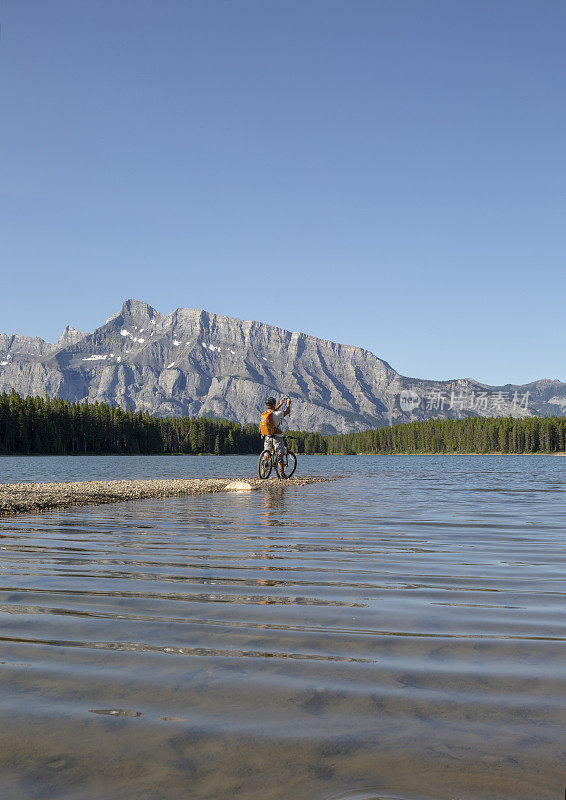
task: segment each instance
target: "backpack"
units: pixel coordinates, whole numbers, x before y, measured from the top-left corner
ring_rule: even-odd
[[[281,429],[276,427],[273,422],[272,417],[273,411],[269,410],[262,413],[260,423],[260,431],[261,435],[265,436],[270,435],[277,434],[281,433]]]

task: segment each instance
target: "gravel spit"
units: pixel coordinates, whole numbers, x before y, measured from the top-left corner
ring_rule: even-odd
[[[232,480],[215,478],[204,478],[200,479],[165,479],[35,483],[0,484],[0,516],[8,516],[21,513],[32,513],[56,509],[95,504],[104,504],[138,499],[175,497],[199,494],[211,494],[226,491]],[[336,479],[319,476],[307,476],[299,478],[291,478],[282,481],[276,478],[261,480],[257,478],[244,478],[245,482],[251,485],[251,489],[265,488],[271,490],[281,490],[290,486],[302,486]]]

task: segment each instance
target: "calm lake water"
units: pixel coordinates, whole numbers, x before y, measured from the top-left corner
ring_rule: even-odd
[[[0,797],[4,800],[231,800],[563,800],[566,781],[566,515],[565,511],[566,459],[543,456],[312,457],[300,457],[298,474],[343,474],[338,482],[250,493],[138,501],[0,520],[0,711]],[[247,457],[0,458],[0,481],[157,477],[247,476],[255,473],[255,458]]]

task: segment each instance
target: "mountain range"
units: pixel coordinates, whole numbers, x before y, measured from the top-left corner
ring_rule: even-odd
[[[143,301],[126,300],[119,311],[91,334],[68,326],[54,345],[36,337],[0,334],[0,392],[14,390],[23,395],[58,397],[72,401],[99,401],[160,416],[197,415],[256,423],[267,395],[289,396],[293,402],[289,423],[291,428],[329,433],[342,433],[427,418],[456,418],[466,416],[546,416],[566,413],[566,383],[546,378],[524,385],[489,386],[470,379],[435,381],[403,377],[386,362],[366,349],[337,343],[253,321],[245,321],[194,309],[181,308],[164,316]]]

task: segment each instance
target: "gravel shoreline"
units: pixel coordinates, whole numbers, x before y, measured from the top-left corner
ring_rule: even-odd
[[[292,478],[282,481],[276,478],[265,480],[255,478],[233,481],[215,478],[191,479],[162,479],[67,482],[55,483],[32,483],[0,484],[0,517],[87,505],[112,503],[139,499],[177,497],[191,495],[211,494],[226,491],[250,491],[261,488],[276,489],[280,490],[290,486],[302,486],[336,479],[320,476],[308,476],[299,478]]]

